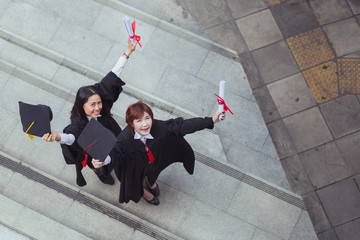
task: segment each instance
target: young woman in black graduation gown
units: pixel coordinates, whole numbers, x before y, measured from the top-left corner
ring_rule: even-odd
[[[90,160],[91,156],[85,156],[82,149],[76,141],[91,118],[95,118],[104,126],[113,132],[116,137],[121,132],[121,128],[112,116],[110,111],[114,103],[118,98],[123,89],[122,86],[126,84],[120,79],[120,75],[126,64],[128,58],[135,49],[137,43],[132,45],[129,37],[128,42],[128,48],[120,58],[114,67],[100,82],[93,85],[81,87],[77,92],[75,102],[71,112],[71,123],[64,129],[62,134],[54,132],[50,134],[45,134],[42,138],[46,141],[51,142],[55,141],[60,142],[65,161],[69,164],[75,164],[77,177],[76,181],[79,186],[85,186],[86,182],[81,172],[82,168],[87,165],[92,169],[103,183],[112,185],[115,182],[111,175],[111,171],[113,167],[111,160],[115,158],[115,152],[113,151],[108,155],[104,162],[97,162],[95,167]],[[86,162],[85,158],[90,158]]]
[[[156,182],[159,175],[166,167],[175,162],[182,162],[186,170],[189,174],[193,174],[195,157],[192,148],[182,136],[207,128],[212,129],[215,123],[219,122],[219,118],[220,112],[215,113],[213,117],[197,118],[186,119],[180,118],[172,119],[165,121],[153,119],[153,113],[150,107],[141,101],[140,101],[129,106],[126,113],[126,117],[127,127],[118,135],[118,139],[114,149],[118,155],[115,157],[115,171],[116,175],[121,182],[119,203],[127,203],[131,200],[138,203],[143,196],[150,204],[158,205],[159,201],[157,197],[160,193],[159,187]],[[223,120],[226,114],[223,114]],[[96,163],[97,159],[92,161]],[[145,188],[143,182],[145,182]]]

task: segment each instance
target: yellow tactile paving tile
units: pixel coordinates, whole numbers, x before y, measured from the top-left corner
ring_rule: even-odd
[[[268,5],[269,7],[274,6],[281,3],[281,0],[267,0]]]
[[[339,96],[338,82],[337,71],[337,64],[332,61],[325,63],[316,67],[303,71],[304,78],[305,78],[313,94],[314,98],[317,103],[323,103],[333,99]]]
[[[354,94],[360,94],[360,59],[338,59],[339,82],[339,86],[341,94],[347,93]]]
[[[335,56],[327,40],[323,31],[319,28],[313,30],[287,39],[288,44],[293,54],[295,59],[299,66],[301,70],[304,70],[315,66],[319,64],[324,63],[331,60],[335,58]]]

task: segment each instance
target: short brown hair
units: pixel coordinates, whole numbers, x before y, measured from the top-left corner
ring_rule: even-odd
[[[134,130],[133,123],[134,120],[142,118],[145,112],[147,112],[150,116],[153,121],[153,113],[150,107],[146,104],[140,100],[140,101],[130,105],[127,109],[126,114],[126,122],[131,133],[134,134]]]

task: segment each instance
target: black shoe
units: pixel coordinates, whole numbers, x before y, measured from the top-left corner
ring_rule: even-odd
[[[158,197],[160,194],[160,192],[158,184],[156,182],[156,187],[153,189],[151,189],[148,185],[148,190],[156,197]]]
[[[145,181],[147,186],[147,189],[156,197],[158,197],[160,194],[160,192],[158,184],[156,182],[156,187],[153,189],[151,189],[151,187],[148,181],[147,177],[145,177]]]
[[[160,204],[160,201],[159,200],[155,195],[152,200],[147,200],[145,197],[144,199],[149,203],[153,205],[157,205],[156,206]]]
[[[103,179],[99,177],[99,179],[100,179],[102,183],[110,185],[113,185],[115,183],[114,178],[110,175],[107,177],[109,178]]]
[[[112,185],[115,183],[114,178],[109,174],[107,177],[103,172],[101,168],[99,169],[95,169],[94,171],[96,175],[97,175],[101,182],[105,184]]]

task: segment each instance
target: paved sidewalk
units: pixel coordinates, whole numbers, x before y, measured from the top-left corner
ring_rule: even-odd
[[[313,1],[287,0],[194,1],[180,0],[170,7],[162,1],[157,1],[152,8],[143,1],[122,1],[148,12],[157,15],[163,19],[201,35],[237,52],[265,121],[292,190],[303,197],[319,239],[336,239],[345,240],[358,239],[360,235],[360,167],[359,163],[360,123],[359,83],[360,75],[360,2],[356,0],[317,0]]]
[[[99,80],[111,67],[125,48],[126,33],[121,20],[125,14],[136,20],[138,32],[142,37],[143,48],[137,48],[123,73],[123,78],[127,84],[124,92],[114,107],[114,114],[117,121],[124,127],[123,115],[127,105],[141,98],[153,106],[157,118],[204,116],[211,115],[217,108],[215,94],[220,80],[227,80],[226,99],[235,115],[227,118],[226,122],[217,125],[214,131],[204,131],[186,137],[196,151],[197,163],[194,176],[187,176],[178,164],[168,168],[159,178],[162,191],[160,208],[154,208],[142,201],[138,204],[117,204],[118,182],[113,186],[102,186],[91,171],[84,170],[88,185],[80,190],[86,192],[184,239],[317,239],[301,197],[290,190],[294,190],[292,179],[287,180],[283,170],[283,163],[278,160],[279,149],[275,149],[265,123],[273,123],[260,111],[264,106],[260,100],[260,109],[256,100],[259,95],[253,85],[253,76],[249,69],[249,62],[243,62],[246,75],[237,57],[240,52],[240,60],[252,52],[242,52],[222,42],[215,44],[216,39],[208,36],[201,36],[204,31],[201,26],[208,20],[186,15],[182,5],[160,2],[149,7],[144,1],[134,1],[123,4],[119,1],[83,0],[74,2],[66,1],[17,1],[5,0],[0,2],[0,53],[1,119],[1,134],[0,151],[75,187],[73,166],[65,165],[58,145],[45,143],[37,139],[31,141],[22,133],[18,113],[17,101],[49,104],[54,114],[52,129],[59,131],[66,125],[76,90],[81,86]],[[10,176],[2,179],[1,192],[5,197],[13,198],[30,209],[48,214],[42,207],[48,203],[45,198],[41,203],[41,192],[36,199],[31,199],[31,182],[19,184],[18,174],[15,169],[9,170],[5,165],[3,170]],[[200,11],[205,8],[211,13],[216,5],[212,1],[205,6],[205,1],[196,7],[186,2],[186,7]],[[184,16],[188,17],[178,28],[174,24]],[[266,6],[265,14],[265,18],[272,16]],[[79,233],[91,237],[83,232],[79,222]],[[158,16],[153,13],[165,12],[163,16]],[[257,43],[254,39],[255,48],[264,43]],[[170,24],[166,16],[173,16]],[[208,16],[200,12],[196,16]],[[127,4],[141,4],[132,7]]]

